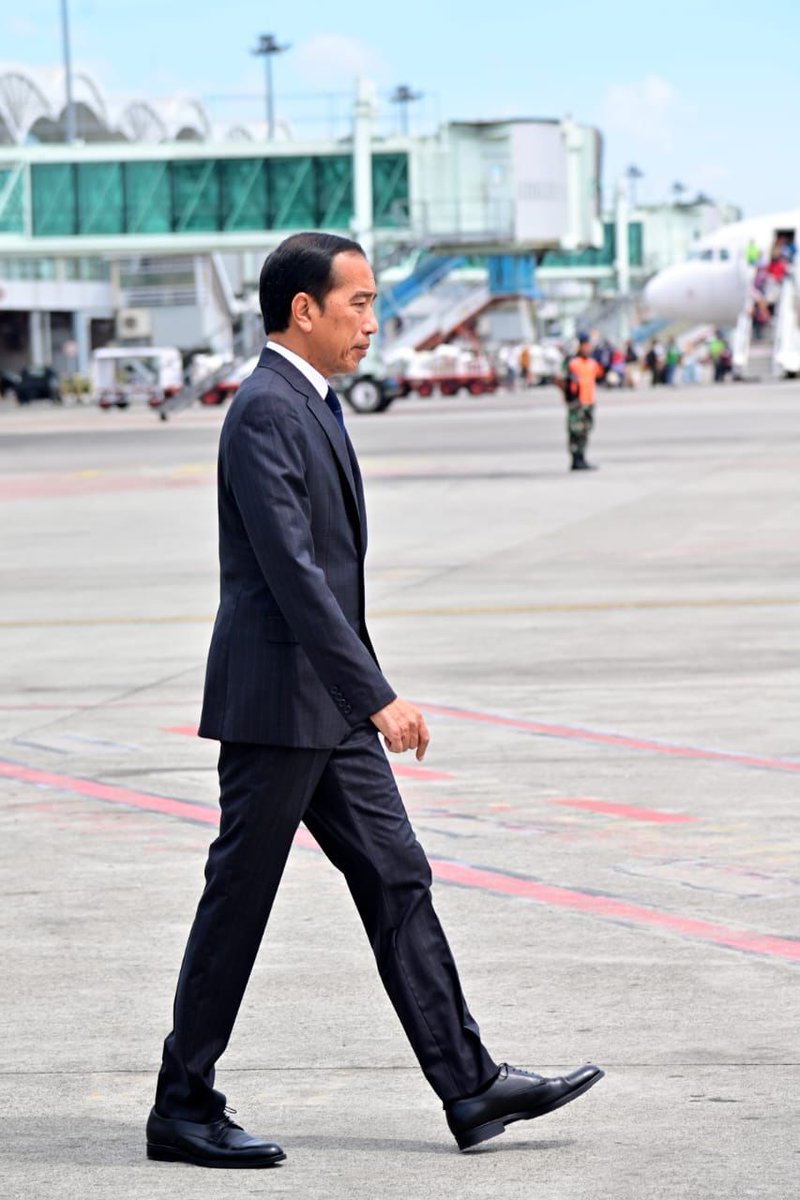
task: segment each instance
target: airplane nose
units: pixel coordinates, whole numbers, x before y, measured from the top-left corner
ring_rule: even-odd
[[[678,315],[681,302],[687,299],[685,288],[681,286],[681,281],[676,275],[675,268],[666,268],[653,277],[646,285],[643,294],[645,303],[648,309],[657,316],[671,317]]]
[[[683,320],[727,324],[736,320],[746,300],[747,280],[742,274],[738,262],[723,260],[707,262],[692,261],[667,267],[649,281],[644,290],[645,303],[652,315],[672,320]]]

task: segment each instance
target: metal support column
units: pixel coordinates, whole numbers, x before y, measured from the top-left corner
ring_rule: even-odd
[[[620,302],[618,329],[618,335],[621,340],[627,340],[630,334],[629,319],[625,301],[630,293],[629,209],[625,177],[621,177],[617,184],[615,198],[615,270],[617,295]]]
[[[372,262],[374,257],[372,162],[372,148],[373,128],[376,117],[375,90],[371,81],[359,78],[356,85],[356,95],[353,112],[353,189],[354,209],[352,223],[353,236],[362,246],[368,259]]]

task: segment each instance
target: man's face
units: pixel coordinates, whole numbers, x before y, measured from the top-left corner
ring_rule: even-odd
[[[378,327],[373,308],[376,298],[376,288],[373,273],[366,259],[357,252],[344,252],[335,256],[332,265],[334,285],[325,298],[321,308],[311,299],[309,307],[310,328],[307,338],[309,360],[326,377],[336,374],[354,372],[369,348],[370,339]]]
[[[591,348],[591,345],[589,341],[581,341],[578,348],[578,352],[580,356],[585,358],[589,356]]]

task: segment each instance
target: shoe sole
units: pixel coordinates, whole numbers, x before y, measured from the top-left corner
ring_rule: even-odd
[[[466,1150],[503,1133],[508,1125],[521,1120],[531,1120],[556,1110],[582,1095],[604,1077],[605,1072],[599,1069],[597,1074],[580,1086],[551,1103],[535,1112],[523,1111],[511,1114],[456,1135],[456,1140],[460,1150]]]
[[[165,1162],[176,1162],[210,1168],[231,1169],[262,1169],[271,1167],[286,1159],[286,1155],[283,1151],[269,1158],[257,1161],[238,1161],[234,1159],[218,1160],[212,1160],[194,1156],[176,1147],[147,1143],[147,1156],[150,1160]]]

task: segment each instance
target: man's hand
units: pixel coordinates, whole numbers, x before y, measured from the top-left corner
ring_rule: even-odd
[[[429,743],[430,737],[424,718],[419,710],[412,704],[398,697],[385,707],[371,716],[370,719],[384,737],[386,748],[392,753],[401,753],[411,749],[415,749],[417,762],[424,758]]]

